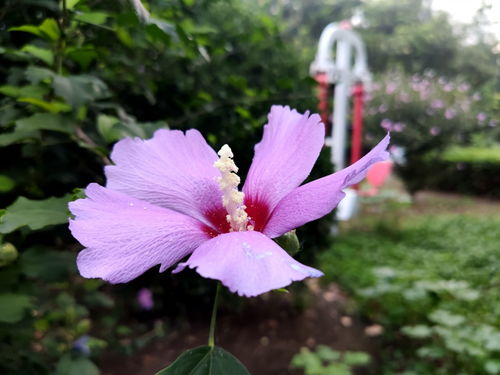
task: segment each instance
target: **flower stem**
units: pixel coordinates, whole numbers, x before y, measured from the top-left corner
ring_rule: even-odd
[[[217,281],[217,284],[212,313],[210,325],[208,342],[208,346],[213,347],[214,347],[215,343],[215,331],[216,319],[218,302],[221,288],[221,283]]]

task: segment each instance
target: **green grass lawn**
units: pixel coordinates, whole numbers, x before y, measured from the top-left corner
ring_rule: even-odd
[[[337,282],[352,295],[357,313],[384,326],[386,332],[382,340],[383,356],[382,365],[386,374],[500,374],[500,205],[493,202],[499,209],[464,213],[453,211],[438,213],[433,208],[418,210],[409,206],[396,206],[379,202],[366,210],[371,213],[362,215],[343,229],[330,250],[320,256],[320,267],[326,274],[326,280]],[[433,200],[429,200],[430,205],[434,206]]]

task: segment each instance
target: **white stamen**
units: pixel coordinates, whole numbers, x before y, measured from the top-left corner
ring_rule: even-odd
[[[220,158],[214,163],[214,167],[220,170],[221,175],[218,179],[218,183],[222,193],[222,202],[228,213],[226,217],[231,226],[231,231],[238,231],[253,230],[252,226],[248,224],[249,218],[245,210],[246,208],[243,203],[244,201],[244,193],[237,190],[240,182],[239,176],[237,175],[238,169],[233,160],[233,154],[229,146],[227,144],[222,147],[218,153]]]

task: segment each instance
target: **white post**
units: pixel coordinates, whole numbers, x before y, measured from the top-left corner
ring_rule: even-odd
[[[339,80],[336,82],[333,109],[334,107],[332,133],[332,151],[331,155],[333,166],[335,171],[342,169],[346,166],[345,159],[346,145],[347,120],[349,109],[349,101],[351,84],[350,80],[351,58],[351,45],[347,40],[339,39],[337,42],[336,67],[339,74]]]

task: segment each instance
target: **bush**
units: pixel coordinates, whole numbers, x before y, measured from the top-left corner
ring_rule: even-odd
[[[167,315],[179,320],[186,314],[202,314],[212,299],[212,286],[196,277],[183,276],[182,281],[167,274],[158,277],[155,269],[131,283],[109,289],[101,281],[80,279],[75,268],[76,245],[67,228],[67,202],[82,194],[78,189],[93,181],[104,182],[103,165],[109,163],[109,153],[114,142],[126,136],[150,137],[155,130],[167,126],[178,129],[199,128],[216,150],[226,142],[236,151],[237,164],[245,171],[253,156],[253,144],[259,139],[271,104],[278,103],[291,105],[302,111],[315,107],[311,83],[294,50],[283,42],[276,22],[252,3],[227,0],[213,1],[151,1],[152,18],[140,20],[127,2],[116,0],[105,2],[92,0],[68,1],[45,0],[37,2],[25,0],[1,4],[5,24],[1,31],[0,76],[5,84],[0,87],[0,159],[9,161],[0,174],[0,207],[5,207],[0,220],[0,305],[0,373],[44,374],[75,367],[77,373],[95,373],[94,361],[106,344],[118,351],[130,352],[162,332],[162,327],[152,326],[155,318]],[[142,311],[137,302],[137,293],[143,286],[151,289],[156,305],[151,312]],[[305,241],[314,237],[320,226],[309,226]]]
[[[368,98],[367,121],[367,141],[372,143],[385,132],[392,131],[392,145],[402,147],[405,153],[404,160],[399,160],[396,170],[402,178],[408,190],[413,193],[424,188],[441,186],[440,181],[449,179],[455,182],[456,191],[460,191],[460,178],[455,167],[449,168],[449,163],[443,163],[443,153],[450,147],[470,144],[476,139],[489,139],[498,142],[500,134],[497,128],[497,120],[481,110],[485,105],[479,92],[471,92],[471,86],[462,80],[451,80],[440,77],[429,71],[423,75],[408,76],[400,72],[393,72],[382,76],[373,86],[373,91]],[[484,174],[480,179],[493,187],[492,175]],[[479,189],[474,193],[483,193],[485,189]],[[464,189],[469,192],[472,187]]]

